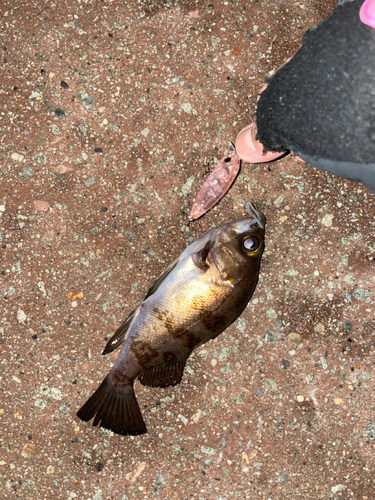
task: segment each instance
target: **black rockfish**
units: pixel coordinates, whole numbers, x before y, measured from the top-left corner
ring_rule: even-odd
[[[234,221],[212,230],[189,246],[166,270],[155,282],[149,290],[145,298],[123,323],[108,342],[102,354],[106,354],[125,343],[113,368],[96,391],[77,413],[80,419],[88,421],[95,417],[92,425],[99,425],[119,434],[137,435],[147,432],[133,389],[133,383],[137,377],[144,386],[165,387],[178,384],[181,380],[186,360],[194,349],[223,332],[243,311],[254,291],[258,278],[261,255],[264,247],[265,217],[249,203],[247,207],[250,217]]]

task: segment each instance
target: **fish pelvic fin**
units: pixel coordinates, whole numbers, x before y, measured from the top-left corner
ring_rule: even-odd
[[[117,330],[107,343],[101,355],[106,355],[114,350],[124,342],[128,331],[132,323],[135,318],[136,314],[138,308],[135,308],[130,314],[127,318]]]
[[[121,386],[114,381],[109,373],[96,391],[80,409],[76,414],[82,421],[89,421],[95,417],[92,425],[106,428],[120,435],[138,435],[146,433],[147,429],[135,396],[132,384]]]
[[[180,384],[187,359],[191,352],[187,352],[170,361],[153,366],[141,372],[138,377],[139,380],[143,385],[151,387],[166,387]]]

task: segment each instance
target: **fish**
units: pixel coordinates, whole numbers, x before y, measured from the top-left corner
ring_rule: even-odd
[[[215,206],[226,193],[234,182],[241,167],[241,161],[232,143],[230,149],[230,154],[220,160],[216,165],[214,170],[207,178],[199,191],[189,215],[189,218],[195,220],[199,218]]]
[[[253,293],[257,283],[262,252],[264,248],[265,216],[249,202],[245,207],[248,212],[248,217],[233,221],[213,229],[187,247],[174,262],[170,264],[149,289],[144,299],[129,315],[107,343],[103,351],[104,355],[124,344],[114,365],[97,390],[79,410],[76,416],[87,422],[94,418],[92,425],[103,427],[121,435],[139,435],[147,431],[134,391],[134,382],[137,378],[143,385],[151,387],[168,387],[180,383],[186,362],[193,350],[222,333],[244,310]]]

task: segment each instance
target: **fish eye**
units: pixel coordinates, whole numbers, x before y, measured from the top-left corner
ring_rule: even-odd
[[[255,237],[246,236],[243,240],[242,243],[242,249],[245,253],[250,254],[251,254],[255,253],[258,248],[259,248],[260,244],[259,240]]]
[[[229,157],[225,158],[224,161],[225,163],[229,163],[231,160],[231,158]]]

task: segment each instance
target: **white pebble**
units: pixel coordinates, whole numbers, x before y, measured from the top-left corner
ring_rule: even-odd
[[[17,313],[17,319],[19,323],[24,323],[27,317],[24,311],[20,309],[19,309]]]
[[[332,226],[332,222],[334,215],[332,214],[326,214],[322,219],[321,223],[326,227],[330,227]]]
[[[21,154],[16,153],[12,153],[11,158],[11,159],[15,161],[22,162],[24,160],[24,156]]]
[[[182,415],[180,414],[179,413],[178,418],[185,424],[183,425],[187,425],[188,423],[188,419]]]

